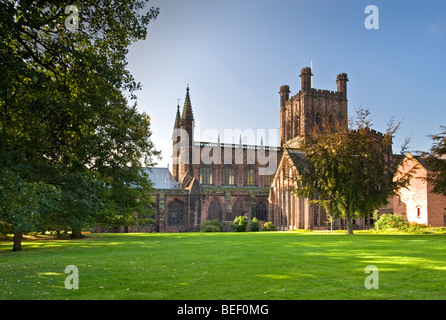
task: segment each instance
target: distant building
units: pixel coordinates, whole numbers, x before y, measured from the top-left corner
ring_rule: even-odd
[[[427,179],[432,170],[427,163],[425,158],[407,153],[405,161],[405,166],[399,167],[402,172],[408,172],[415,166],[415,172],[411,180],[410,186],[406,189],[400,190],[400,196],[393,199],[393,213],[402,215],[407,221],[438,227],[446,226],[446,196],[436,194],[432,192],[433,186]]]

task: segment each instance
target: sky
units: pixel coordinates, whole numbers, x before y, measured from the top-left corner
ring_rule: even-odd
[[[300,69],[313,65],[313,88],[336,91],[336,75],[344,72],[348,74],[348,114],[353,117],[358,108],[370,109],[374,129],[384,133],[391,118],[402,122],[394,140],[393,151],[398,154],[405,138],[411,138],[409,151],[429,151],[433,141],[427,136],[440,132],[440,125],[446,125],[446,1],[384,0],[310,0],[150,0],[148,6],[160,7],[160,16],[149,24],[147,39],[131,45],[128,56],[128,68],[136,80],[141,83],[143,89],[136,93],[138,109],[151,116],[152,139],[156,149],[162,151],[162,160],[158,161],[158,167],[171,166],[172,143],[171,138],[178,101],[182,109],[188,83],[196,125],[195,140],[217,142],[216,132],[220,132],[222,142],[239,142],[227,132],[255,132],[255,143],[259,144],[262,136],[265,145],[277,146],[279,142],[280,101],[278,92],[281,85],[289,85],[292,96],[300,90]],[[377,14],[377,20],[367,20],[379,29],[367,29],[365,22],[371,14]],[[364,12],[367,5],[375,5],[377,12]]]

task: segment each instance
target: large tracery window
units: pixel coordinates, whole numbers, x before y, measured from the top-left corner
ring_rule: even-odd
[[[180,201],[176,200],[175,200],[169,204],[168,209],[168,226],[183,226],[183,219],[184,209],[183,205]]]
[[[222,220],[222,214],[223,212],[220,204],[218,200],[216,199],[214,199],[211,203],[208,210],[208,220],[213,220],[215,219],[221,222]]]

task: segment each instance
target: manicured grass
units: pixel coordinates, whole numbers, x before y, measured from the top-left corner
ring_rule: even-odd
[[[252,232],[248,233],[113,234],[90,234],[82,240],[42,240],[24,241],[22,252],[11,252],[12,244],[8,242],[0,242],[0,299],[195,299],[199,300],[214,299],[244,300],[277,299],[446,299],[446,235],[321,234],[301,232]],[[76,265],[79,271],[79,290],[66,290],[64,283],[67,276],[63,271],[67,265]],[[364,271],[369,264],[379,268],[379,289],[365,289],[364,282],[368,275]]]

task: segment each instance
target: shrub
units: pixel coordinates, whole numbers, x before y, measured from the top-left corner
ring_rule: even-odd
[[[235,218],[234,221],[231,225],[231,227],[232,231],[239,232],[245,232],[248,222],[248,218],[245,216],[239,216]]]
[[[407,231],[412,232],[419,232],[425,229],[429,228],[430,227],[424,224],[419,224],[415,222],[410,222],[412,223],[409,223]]]
[[[378,220],[375,224],[375,228],[380,231],[385,230],[393,229],[400,230],[407,230],[409,227],[409,222],[404,219],[402,215],[388,214],[384,214],[380,216]]]
[[[271,222],[265,222],[264,225],[263,230],[266,231],[275,231],[275,225]]]
[[[222,223],[218,220],[216,219],[212,219],[214,220],[208,220],[204,221],[201,225],[200,231],[203,232],[221,232],[223,229]]]
[[[259,231],[260,227],[260,225],[259,220],[255,217],[254,217],[251,222],[251,231]]]

